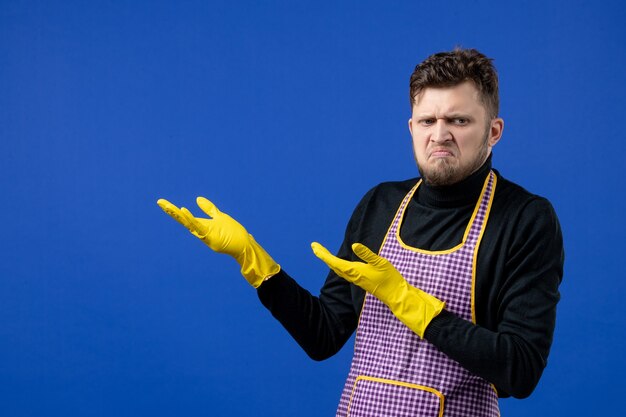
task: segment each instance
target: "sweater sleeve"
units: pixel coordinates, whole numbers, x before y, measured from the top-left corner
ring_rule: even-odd
[[[330,276],[327,281],[331,281],[331,287],[327,288],[327,293],[315,296],[301,286],[285,272],[281,271],[258,288],[258,295],[261,302],[282,325],[307,354],[311,358],[318,361],[326,359],[337,353],[349,338],[356,327],[357,319],[350,301],[350,288]]]
[[[494,311],[497,318],[491,329],[471,323],[445,310],[431,322],[426,330],[425,338],[468,370],[494,384],[501,397],[512,396],[519,398],[527,397],[534,389],[545,367],[554,331],[557,303],[559,299],[558,287],[562,279],[564,257],[561,230],[555,213],[547,200],[536,198],[528,203],[522,210],[516,226],[516,233],[512,244],[507,248],[504,277],[484,277],[491,282],[503,282]]]
[[[309,356],[315,360],[325,360],[338,352],[354,332],[358,323],[359,307],[362,303],[364,292],[337,275],[331,269],[318,297],[313,295],[301,286],[283,270],[262,284],[257,291],[260,301],[283,326]],[[356,232],[360,230],[363,213],[372,195],[371,190],[363,198],[355,209],[347,226],[344,240],[336,256],[345,259],[354,260],[351,245],[355,240]]]

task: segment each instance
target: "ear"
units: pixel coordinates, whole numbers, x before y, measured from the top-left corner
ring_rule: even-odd
[[[409,118],[408,123],[408,127],[411,134],[411,136],[413,136],[412,129],[412,118]]]
[[[496,145],[499,141],[502,135],[504,126],[504,122],[502,118],[494,118],[490,124],[490,130],[488,142],[489,146],[492,147]]]

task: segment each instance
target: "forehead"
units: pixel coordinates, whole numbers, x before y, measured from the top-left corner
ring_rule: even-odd
[[[449,87],[427,87],[415,97],[413,111],[426,112],[451,112],[458,111],[474,113],[486,112],[484,106],[481,100],[480,93],[472,81],[467,81],[460,84]]]

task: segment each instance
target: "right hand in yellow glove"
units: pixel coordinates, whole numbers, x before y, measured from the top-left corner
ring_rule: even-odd
[[[211,202],[205,198],[197,197],[197,204],[210,218],[203,218],[195,217],[190,211],[183,207],[179,208],[165,199],[160,199],[156,202],[164,211],[185,227],[214,251],[232,256],[241,265],[241,273],[252,286],[258,288],[266,280],[280,271],[280,267],[254,239],[241,224],[228,215],[222,212]]]
[[[314,241],[311,245],[315,255],[328,265],[337,275],[357,285],[374,296],[387,305],[393,314],[402,322],[419,336],[423,337],[427,326],[444,308],[445,303],[431,295],[409,284],[396,268],[386,259],[376,254],[360,243],[353,243],[352,248],[354,253],[365,262],[349,261],[333,256],[324,246]]]

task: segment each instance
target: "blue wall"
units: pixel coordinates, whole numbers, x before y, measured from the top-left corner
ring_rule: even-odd
[[[482,0],[442,2],[208,1],[0,1],[0,199],[3,215],[0,244],[0,416],[211,416],[333,416],[350,360],[351,341],[334,359],[314,364],[261,305],[231,259],[213,253],[164,214],[155,203],[160,196],[195,210],[195,196],[205,195],[244,224],[289,273],[316,294],[326,275],[325,266],[312,255],[308,244],[315,239],[336,250],[355,203],[375,183],[416,176],[408,130],[408,78],[414,66],[431,53],[459,45],[476,48],[493,57],[500,74],[504,137],[494,150],[494,164],[503,175],[552,200],[563,225],[567,259],[554,345],[544,377],[530,399],[501,401],[503,416],[554,415],[611,415],[621,408],[621,373],[626,369],[624,295],[625,205],[622,173],[626,148],[623,131],[626,111],[626,8],[621,1],[491,2]]]

